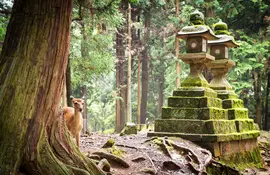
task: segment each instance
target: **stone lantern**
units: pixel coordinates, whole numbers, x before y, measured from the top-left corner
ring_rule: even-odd
[[[207,44],[208,40],[213,40],[218,39],[209,27],[204,25],[204,17],[202,13],[198,11],[196,11],[190,14],[190,23],[193,25],[184,27],[177,35],[177,37],[186,40],[186,54],[180,55],[180,59],[184,62],[190,65],[190,73],[188,77],[181,83],[181,87],[199,87],[203,86],[204,87],[208,87],[208,83],[204,77],[203,78],[202,72],[204,68],[206,63],[213,61],[215,58],[207,53]]]
[[[220,36],[218,32],[216,37],[210,29],[204,25],[204,19],[202,13],[196,11],[190,15],[190,20],[191,26],[184,27],[176,36],[186,41],[186,53],[179,56],[182,61],[190,65],[190,72],[186,79],[183,80],[180,87],[174,90],[172,96],[168,97],[168,106],[162,108],[161,119],[155,119],[154,131],[147,132],[147,136],[157,136],[180,137],[191,141],[211,151],[213,156],[225,163],[235,166],[247,167],[251,164],[256,164],[256,167],[262,167],[262,160],[256,140],[260,133],[257,126],[254,124],[253,120],[248,118],[248,110],[243,107],[243,102],[234,95],[232,88],[227,81],[225,76],[228,71],[235,63],[228,58],[228,48],[238,46],[229,35],[225,36],[223,30]],[[206,65],[211,68],[214,78],[209,84],[203,76],[202,71]],[[212,56],[207,53],[208,44],[210,46]],[[222,98],[217,95],[221,93],[225,94]]]
[[[215,57],[215,61],[206,64],[208,68],[211,68],[211,71],[213,75],[213,78],[210,83],[210,87],[215,90],[218,94],[218,97],[223,99],[226,98],[231,98],[236,97],[236,95],[233,90],[232,87],[226,79],[226,73],[227,75],[229,69],[233,67],[235,64],[229,57],[229,48],[238,47],[239,45],[235,42],[234,41],[233,37],[229,36],[227,24],[223,22],[219,22],[214,25],[214,31],[216,35],[219,39],[215,40],[208,41],[208,45],[210,46],[210,54]]]

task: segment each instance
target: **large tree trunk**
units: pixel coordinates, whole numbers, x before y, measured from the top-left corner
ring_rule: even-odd
[[[68,59],[69,47],[69,35],[73,0],[45,0],[41,1],[17,0],[14,3],[13,11],[8,28],[0,60],[0,109],[1,113],[0,122],[0,175],[12,174],[16,174],[20,167],[24,170],[26,174],[96,174],[103,174],[92,162],[83,155],[71,140],[63,121],[59,114],[61,92]]]
[[[142,52],[142,82],[141,101],[141,115],[140,113],[141,121],[140,119],[141,124],[145,124],[147,113],[147,104],[148,86],[148,80],[149,76],[148,67],[148,43],[150,32],[150,12],[146,12],[144,13],[145,19],[145,23],[144,42],[144,49]]]
[[[116,53],[117,57],[116,72],[116,80],[117,96],[119,97],[121,97],[116,99],[116,132],[120,132],[124,127],[126,121],[125,120],[125,113],[126,109],[125,104],[125,92],[124,73],[124,51],[123,40],[124,32],[122,29],[118,29],[119,34],[118,32],[116,35]]]

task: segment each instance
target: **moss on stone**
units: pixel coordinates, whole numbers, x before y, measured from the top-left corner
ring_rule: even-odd
[[[178,90],[173,91],[173,96],[186,97],[210,97],[215,98],[217,97],[217,93],[213,90],[209,88],[205,87],[201,87],[193,88],[195,87],[187,88],[182,87],[180,88],[176,89]]]
[[[250,131],[254,129],[253,127],[253,123],[254,123],[253,119],[237,119],[236,118],[235,123],[237,130],[237,132],[241,132]]]
[[[227,110],[228,112],[228,118],[229,120],[238,119],[248,119],[248,109],[244,108],[237,108],[233,109],[229,109]]]
[[[228,120],[209,120],[205,122],[205,129],[207,129],[203,132],[206,134],[224,134],[235,133],[237,132],[236,127],[234,123],[234,121]]]
[[[202,108],[211,107],[222,108],[222,100],[217,98],[201,97],[189,97],[191,98],[185,97],[181,97],[173,96],[168,98],[168,106],[171,107],[188,108]]]
[[[204,25],[204,15],[200,12],[197,10],[194,11],[194,12],[190,14],[189,19],[191,24],[194,25]]]
[[[133,134],[137,134],[137,128],[136,124],[132,123],[126,123],[126,124],[122,131],[121,130],[120,136],[129,135]]]
[[[126,152],[122,150],[115,146],[113,146],[109,148],[104,149],[106,150],[106,151],[114,155],[121,157],[123,157],[123,154],[127,153]]]
[[[240,99],[225,99],[227,100],[223,100],[222,105],[224,109],[235,108],[244,108],[243,101]]]
[[[227,111],[223,109],[213,107],[205,108],[181,108],[167,107],[163,107],[162,110],[162,119],[198,119],[202,120],[217,119],[228,119],[227,115]]]
[[[209,83],[206,81],[204,77],[187,77],[186,80],[185,78],[181,84],[181,87],[209,87]]]
[[[239,170],[243,170],[246,168],[251,168],[253,167],[258,168],[262,168],[263,166],[263,160],[258,147],[257,147],[249,151],[246,151],[219,157],[221,162],[231,167],[234,167],[238,169]]]

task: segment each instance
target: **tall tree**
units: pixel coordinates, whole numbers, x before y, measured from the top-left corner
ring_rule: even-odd
[[[151,19],[150,14],[150,10],[145,10],[144,13],[144,19],[145,17],[144,26],[144,37],[143,41],[144,45],[144,49],[142,52],[142,82],[141,101],[141,112],[140,116],[141,118],[140,120],[141,124],[145,124],[147,113],[147,105],[148,87],[148,81],[149,77],[148,66],[148,52],[149,48],[148,43],[150,35],[150,25]]]
[[[13,12],[9,23],[5,40],[0,58],[0,109],[1,113],[0,120],[0,175],[17,174],[19,168],[28,174],[103,174],[93,163],[82,154],[71,140],[66,128],[63,124],[63,118],[59,114],[61,92],[68,59],[69,47],[69,34],[70,30],[72,6],[73,0],[45,0],[41,1],[35,0],[15,0],[13,8]]]

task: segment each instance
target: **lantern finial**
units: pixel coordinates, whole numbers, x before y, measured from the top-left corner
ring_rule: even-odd
[[[200,12],[196,9],[195,11],[191,13],[189,19],[191,24],[194,25],[204,25],[204,17],[203,13]]]

